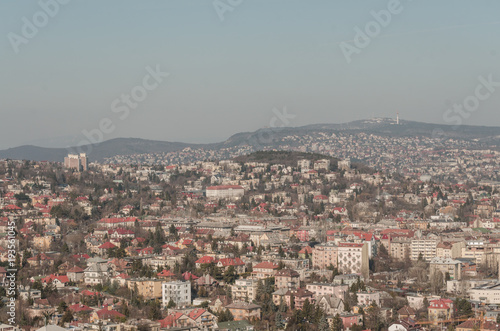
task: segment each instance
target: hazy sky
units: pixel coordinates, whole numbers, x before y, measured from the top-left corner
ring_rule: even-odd
[[[237,132],[250,131],[275,124],[273,108],[284,109],[297,116],[290,120],[289,127],[318,123],[336,123],[376,116],[393,117],[399,110],[400,118],[446,124],[442,114],[475,93],[481,76],[500,82],[500,1],[421,0],[401,1],[398,6],[394,1],[276,0],[164,0],[158,1],[136,0],[60,0],[59,8],[53,7],[56,0],[28,1],[3,0],[0,4],[0,149],[27,144],[64,147],[84,140],[83,130],[101,130],[104,139],[128,137],[191,142],[210,142],[223,140]],[[474,112],[460,115],[463,124],[500,125],[500,86],[490,85],[491,93],[482,99]],[[142,99],[145,85],[150,89],[144,99],[132,108],[119,99],[133,91]],[[369,45],[354,42],[358,29],[370,29]],[[170,75],[159,84],[147,74],[157,67]],[[109,119],[104,133],[98,126],[103,119]],[[348,61],[341,47],[353,52]],[[371,12],[381,12],[378,23]],[[382,14],[393,11],[390,18]]]

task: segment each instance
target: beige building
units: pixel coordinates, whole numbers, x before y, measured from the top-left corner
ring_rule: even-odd
[[[240,302],[235,302],[225,307],[230,311],[234,317],[234,321],[245,320],[260,320],[261,314],[261,306],[252,303]]]
[[[231,286],[231,290],[232,298],[236,301],[241,301],[250,302],[256,299],[256,295],[258,284],[258,280],[252,279],[237,279],[234,285]]]
[[[281,269],[283,270],[278,270],[275,275],[275,283],[276,289],[286,288],[287,289],[294,289],[299,287],[300,283],[300,277],[299,273],[294,270],[290,269]]]
[[[70,169],[74,169],[78,171],[86,171],[88,168],[88,159],[86,154],[84,153],[80,153],[82,154],[67,154],[69,155],[64,158],[64,167]]]
[[[338,247],[332,242],[329,243],[316,245],[313,249],[312,260],[313,268],[318,269],[327,269],[331,265],[337,268],[338,262],[337,264],[338,252]]]
[[[158,279],[142,279],[134,278],[132,279],[128,279],[126,283],[129,289],[134,290],[137,286],[137,294],[143,297],[144,299],[149,300],[163,297],[162,296],[162,281]]]
[[[390,250],[388,250],[389,255],[394,259],[397,260],[402,261],[410,257],[410,246],[411,242],[409,239],[403,238],[395,238],[397,239],[393,239],[390,243]]]
[[[461,270],[462,270],[460,261],[451,259],[452,258],[448,258],[434,257],[430,262],[430,275],[432,275],[436,272],[441,272],[443,275],[443,280],[448,272],[451,280],[460,280],[462,277]]]
[[[462,248],[461,253],[461,257],[464,258],[470,259],[474,259],[477,264],[479,264],[486,260],[486,254],[484,246],[476,245],[470,245],[468,244],[467,246]]]
[[[462,252],[462,248],[465,247],[465,242],[461,241],[462,242],[441,242],[437,244],[436,249],[436,257],[443,258],[449,258],[453,259],[461,257]]]
[[[36,235],[33,239],[33,246],[37,249],[43,251],[48,251],[50,248],[50,246],[53,241],[53,237],[48,235],[44,236]]]
[[[278,268],[278,265],[268,261],[264,262],[263,262],[256,264],[258,265],[253,266],[253,270],[252,275],[254,278],[261,279],[269,278],[274,276]]]

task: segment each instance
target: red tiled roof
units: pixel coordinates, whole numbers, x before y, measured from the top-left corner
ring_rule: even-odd
[[[200,277],[198,277],[194,275],[189,272],[186,272],[182,274],[183,279],[187,281],[188,280],[195,280],[199,278]]]
[[[203,256],[203,257],[199,259],[194,263],[204,264],[211,263],[215,261],[216,260],[212,257],[208,256]]]
[[[81,268],[77,266],[74,266],[74,267],[68,270],[67,273],[80,273],[85,271]]]
[[[158,277],[171,277],[175,276],[175,274],[169,270],[164,270],[158,273],[157,274]]]
[[[162,328],[170,328],[174,326],[176,322],[183,314],[179,312],[174,312],[166,317],[162,320],[159,321],[161,325]]]
[[[188,315],[188,316],[194,320],[195,320],[199,317],[206,312],[206,311],[207,310],[199,308],[201,309],[195,309],[191,311]]]
[[[126,316],[114,310],[110,309],[107,308],[109,307],[104,307],[104,308],[96,312],[100,319],[106,319],[111,318],[109,319],[118,318],[124,317]]]
[[[107,242],[103,244],[98,247],[100,249],[109,249],[117,247],[117,246],[108,241],[109,242]]]
[[[81,304],[75,304],[68,307],[69,309],[76,313],[86,311],[92,311],[92,308],[89,307],[85,305]]]
[[[219,264],[219,262],[224,266],[240,266],[246,264],[240,259],[242,258],[223,258],[218,261]]]
[[[3,208],[5,210],[19,210],[23,209],[15,205],[11,204],[12,205],[8,205]]]

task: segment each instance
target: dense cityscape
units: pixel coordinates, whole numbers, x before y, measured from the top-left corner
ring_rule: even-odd
[[[9,297],[15,297],[16,325],[24,330],[50,324],[76,330],[426,330],[441,328],[461,330],[497,330],[500,319],[499,298],[500,216],[497,174],[500,152],[487,149],[471,149],[467,146],[426,146],[425,139],[379,138],[361,134],[355,137],[336,137],[344,142],[340,159],[329,156],[338,150],[317,143],[313,154],[305,144],[301,151],[260,151],[228,159],[170,164],[153,158],[139,163],[140,156],[125,156],[117,162],[92,162],[86,154],[69,154],[63,162],[0,160],[0,224],[1,240],[2,322],[8,323]],[[12,290],[10,274],[15,274],[15,285]],[[365,164],[350,160],[364,157]]]

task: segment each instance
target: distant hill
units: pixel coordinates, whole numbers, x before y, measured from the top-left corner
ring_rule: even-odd
[[[68,153],[88,152],[89,159],[94,160],[102,160],[105,158],[120,155],[125,155],[151,153],[163,153],[174,151],[181,150],[187,147],[191,147],[195,148],[206,145],[189,144],[176,142],[153,141],[135,138],[117,138],[94,145],[86,145],[78,147],[60,148],[45,148],[33,146],[22,146],[0,151],[0,158],[7,159],[23,159],[39,161],[47,161],[62,162]]]
[[[246,132],[235,134],[223,142],[210,144],[192,144],[177,142],[156,141],[134,138],[121,138],[109,140],[95,145],[69,148],[46,148],[34,146],[22,146],[0,151],[0,158],[7,159],[22,159],[40,161],[56,161],[61,162],[68,153],[80,151],[88,151],[89,159],[100,161],[113,156],[156,153],[165,153],[179,151],[185,148],[200,148],[218,150],[241,146],[250,146],[256,150],[264,149],[263,147],[272,148],[284,143],[283,137],[292,135],[301,136],[320,133],[327,134],[333,134],[337,132],[345,132],[356,134],[361,132],[390,137],[415,137],[419,136],[442,137],[479,141],[492,145],[500,146],[500,127],[472,126],[463,125],[458,127],[453,126],[409,121],[401,121],[398,126],[393,119],[381,118],[377,119],[362,120],[339,124],[318,124],[296,127],[260,129],[254,132]],[[300,147],[298,142],[285,141],[291,147]]]

